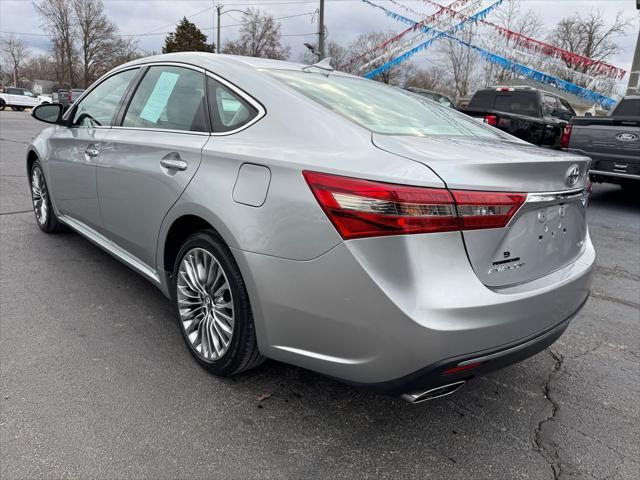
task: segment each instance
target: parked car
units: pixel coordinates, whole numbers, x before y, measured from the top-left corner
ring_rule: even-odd
[[[526,86],[518,87],[502,87],[498,86],[479,90],[472,97],[468,106],[459,110],[473,117],[482,118],[484,122],[500,129],[530,143],[553,148],[560,148],[560,142],[564,128],[576,114],[570,104],[562,98],[551,93]]]
[[[592,161],[590,171],[591,179],[596,182],[604,182],[618,184],[625,188],[637,190],[640,185],[640,95],[624,97],[611,112],[608,117],[576,117],[566,126],[562,141],[562,147],[567,150],[591,157]]]
[[[419,88],[415,87],[405,87],[406,90],[442,104],[451,108],[455,108],[454,102],[447,96],[438,92],[433,91]]]
[[[65,110],[71,106],[82,94],[86,90],[82,89],[60,89],[55,93],[57,93],[56,97],[58,103],[62,104]]]
[[[588,298],[595,255],[586,225],[588,157],[540,149],[436,103],[424,101],[393,87],[334,71],[325,64],[309,66],[267,59],[184,52],[137,59],[104,75],[63,116],[61,104],[36,107],[33,117],[52,124],[29,145],[26,160],[37,224],[48,234],[69,226],[144,276],[173,302],[180,331],[191,354],[212,373],[229,376],[257,366],[266,357],[304,367],[356,385],[418,402],[452,393],[471,378],[524,359],[555,342]]]
[[[31,108],[41,104],[42,103],[50,103],[50,98],[46,97],[39,97],[32,92],[26,89],[13,87],[7,87],[3,93],[0,93],[0,110],[5,110],[6,107],[10,107],[15,111],[21,111],[27,108]]]

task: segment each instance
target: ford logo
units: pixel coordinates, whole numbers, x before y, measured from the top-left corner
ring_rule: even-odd
[[[573,164],[575,165],[571,165],[567,171],[565,179],[566,183],[568,187],[573,187],[578,181],[580,177],[580,170],[578,166],[579,165]]]
[[[615,136],[617,140],[625,142],[634,141],[638,139],[638,135],[634,133],[620,133]]]

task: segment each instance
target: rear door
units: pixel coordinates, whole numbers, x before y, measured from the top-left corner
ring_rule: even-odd
[[[97,177],[97,182],[105,235],[140,261],[155,271],[157,239],[163,218],[182,193],[198,168],[201,160],[202,149],[211,136],[206,110],[204,71],[198,68],[165,64],[149,66],[134,93],[118,125],[108,132],[101,155]]]
[[[139,67],[114,74],[102,81],[69,113],[68,126],[55,127],[55,132],[50,138],[52,152],[48,160],[48,171],[51,181],[49,182],[58,211],[94,229],[100,229],[101,217],[96,188],[96,167],[102,148],[102,142],[115,117],[122,99],[131,81],[139,73]]]

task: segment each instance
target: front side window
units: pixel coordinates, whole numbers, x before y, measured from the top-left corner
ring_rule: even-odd
[[[114,118],[116,114],[120,101],[132,79],[137,75],[139,69],[131,69],[113,75],[102,82],[86,95],[78,105],[73,115],[72,125],[76,127],[103,126],[109,126]]]
[[[543,108],[544,114],[552,116],[557,114],[558,106],[556,97],[548,95],[543,95]]]
[[[212,78],[207,76],[207,90],[209,107],[213,132],[220,133],[232,131],[237,129],[248,123],[257,116],[258,112],[254,107],[230,89]]]
[[[395,135],[425,136],[438,135],[495,138],[504,138],[501,133],[483,125],[470,117],[434,102],[424,99],[418,95],[409,95],[403,90],[373,81],[337,74],[327,75],[313,72],[274,70],[269,72],[275,77],[323,106],[376,133]]]
[[[560,118],[569,121],[574,115],[575,117],[575,112],[569,103],[565,99],[558,98],[558,109]]]
[[[25,90],[24,93],[25,96],[31,97],[35,97],[34,93],[33,93],[30,91]]]
[[[205,93],[204,74],[200,72],[186,68],[169,66],[152,66],[148,70],[133,96],[123,121],[123,127],[146,128],[202,132],[207,130],[204,114],[205,109],[204,98]]]

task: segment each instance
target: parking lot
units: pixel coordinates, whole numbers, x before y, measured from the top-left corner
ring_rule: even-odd
[[[235,379],[219,379],[200,369],[182,342],[170,303],[150,283],[77,234],[70,233],[48,236],[39,231],[32,212],[25,168],[25,147],[42,126],[24,112],[0,111],[0,367],[2,390],[0,420],[0,478],[325,478],[640,479],[640,196],[624,195],[617,186],[595,185],[589,216],[590,231],[599,256],[591,299],[560,340],[551,348],[519,364],[471,382],[453,396],[418,405],[357,390],[314,373],[272,361]]]

